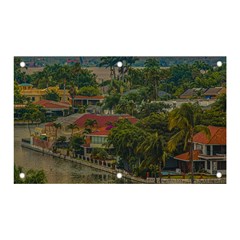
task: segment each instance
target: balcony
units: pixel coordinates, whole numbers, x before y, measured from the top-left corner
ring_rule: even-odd
[[[214,155],[209,155],[199,154],[199,158],[201,159],[208,160],[226,160],[226,154],[217,154],[217,153]]]

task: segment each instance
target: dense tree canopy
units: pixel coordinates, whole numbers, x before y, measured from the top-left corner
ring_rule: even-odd
[[[56,64],[52,65],[48,65],[44,67],[43,71],[37,72],[30,75],[28,76],[31,78],[31,82],[35,87],[40,88],[46,88],[50,86],[56,86],[58,85],[63,90],[64,86],[64,84],[68,90],[72,85],[73,85],[79,88],[87,86],[95,86],[97,85],[96,80],[96,75],[92,73],[93,72],[85,68],[82,68],[80,64],[78,63],[77,63],[73,65],[62,65]]]
[[[80,95],[87,96],[95,96],[100,95],[100,93],[99,89],[95,86],[87,86],[80,88],[77,93]]]
[[[27,98],[21,94],[21,92],[18,84],[15,80],[14,82],[14,104],[22,104],[26,102],[27,100]]]
[[[57,90],[52,89],[48,90],[50,89],[47,89],[46,93],[43,97],[44,99],[54,101],[58,101],[56,102],[60,101],[60,96]]]
[[[47,179],[45,174],[43,170],[35,170],[31,169],[29,170],[25,173],[25,177],[23,178],[20,177],[20,174],[25,172],[23,168],[22,167],[18,167],[14,165],[14,183],[17,184],[40,184],[47,183]]]

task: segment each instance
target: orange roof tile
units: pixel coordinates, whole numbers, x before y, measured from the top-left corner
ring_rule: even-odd
[[[200,132],[194,135],[193,140],[193,142],[205,144],[211,144],[222,145],[226,145],[226,129],[225,127],[221,127],[209,126],[208,127],[211,133],[211,136],[209,140],[204,133]]]
[[[70,106],[71,105],[65,102],[59,102],[48,100],[41,100],[37,102],[34,104],[39,105],[45,108],[52,109],[50,108],[55,109],[68,109]]]
[[[189,161],[190,157],[190,156],[189,152],[188,152],[181,154],[174,157],[174,159],[180,160],[183,161]],[[198,156],[199,156],[200,153],[201,155],[201,150],[194,150],[193,153],[193,160],[199,160]]]

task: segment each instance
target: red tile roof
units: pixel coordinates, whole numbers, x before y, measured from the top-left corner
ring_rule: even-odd
[[[95,99],[99,100],[104,99],[104,96],[86,96],[78,95],[74,97],[75,101],[77,99],[83,100],[87,99],[88,100],[97,100]]]
[[[209,126],[208,127],[211,133],[211,136],[209,140],[204,133],[200,132],[194,135],[193,140],[193,142],[205,144],[213,144],[222,145],[226,145],[226,129],[225,127],[221,127]]]
[[[39,105],[45,108],[52,109],[68,109],[70,106],[71,105],[65,102],[59,102],[48,100],[41,100],[37,102],[34,104]]]
[[[75,121],[75,125],[76,124],[81,128],[83,128],[85,123],[87,119],[95,119],[97,122],[97,127],[99,128],[106,127],[107,122],[112,122],[112,123],[116,122],[120,119],[128,119],[131,123],[135,124],[138,120],[134,117],[129,115],[105,115],[89,114],[85,114]]]
[[[181,154],[174,157],[175,159],[183,161],[189,161],[190,157],[190,156],[189,152],[187,152],[182,154]],[[193,153],[193,160],[199,160],[198,156],[200,156],[198,155],[202,153],[201,152],[200,150],[194,150]]]

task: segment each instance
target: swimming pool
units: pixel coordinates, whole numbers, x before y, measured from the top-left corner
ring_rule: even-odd
[[[177,173],[174,171],[163,171],[161,172],[163,176],[172,175],[179,175],[179,173]]]

